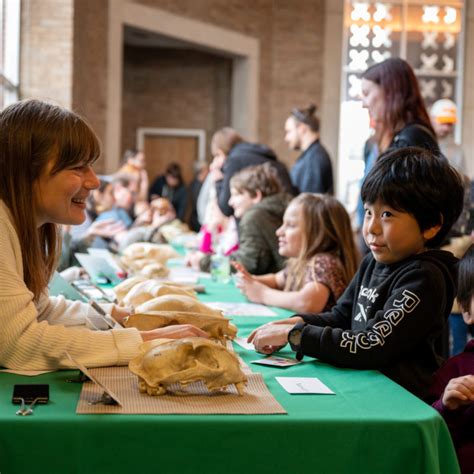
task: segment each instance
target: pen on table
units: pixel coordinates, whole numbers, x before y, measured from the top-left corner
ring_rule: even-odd
[[[91,299],[88,302],[97,312],[99,314],[105,318],[109,318],[116,324],[120,325],[111,315],[106,313],[95,301]]]

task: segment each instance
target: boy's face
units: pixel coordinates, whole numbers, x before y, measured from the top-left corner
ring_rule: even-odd
[[[410,214],[406,212],[396,210],[380,201],[373,203],[364,203],[365,214],[363,226],[363,234],[365,242],[370,249],[376,261],[381,263],[388,264],[394,263],[419,253],[425,250],[425,242],[435,236],[438,231],[440,226],[434,227],[422,232],[415,218]]]
[[[237,218],[241,218],[245,213],[249,209],[260,200],[255,197],[252,197],[248,191],[244,190],[240,191],[236,189],[231,187],[231,195],[228,203],[234,210],[234,216]]]

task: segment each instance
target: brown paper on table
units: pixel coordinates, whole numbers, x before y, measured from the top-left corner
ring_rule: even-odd
[[[210,393],[202,382],[198,382],[182,387],[176,384],[169,388],[174,393],[157,396],[153,396],[139,392],[137,376],[130,372],[128,367],[107,367],[103,368],[90,369],[90,372],[119,397],[123,405],[119,406],[98,404],[90,405],[89,402],[94,402],[101,398],[103,389],[91,382],[84,382],[76,411],[79,414],[283,414],[287,413],[269,391],[264,382],[261,374],[248,374],[248,382],[243,396],[239,396],[234,386],[230,385],[225,392],[218,392]]]

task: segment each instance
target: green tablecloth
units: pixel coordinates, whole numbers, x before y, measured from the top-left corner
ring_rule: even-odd
[[[287,411],[288,415],[241,416],[237,415],[75,415],[81,385],[65,383],[71,372],[58,372],[30,378],[0,373],[0,474],[27,473],[165,473],[256,473],[260,474],[280,472],[297,473],[309,472],[320,473],[432,474],[441,473],[454,474],[459,472],[455,454],[446,425],[437,412],[376,371],[359,371],[335,368],[308,358],[303,364],[285,369],[252,365],[252,370],[262,372],[269,389]],[[50,404],[36,407],[34,417],[15,417],[16,407],[10,403],[13,383],[50,383]],[[276,381],[274,376],[316,376],[332,389],[337,395],[288,395]],[[202,301],[244,301],[232,285],[219,285],[208,282],[208,294],[202,296]],[[269,321],[265,318],[234,317],[241,335],[246,335],[259,324]],[[234,346],[247,363],[260,356]]]

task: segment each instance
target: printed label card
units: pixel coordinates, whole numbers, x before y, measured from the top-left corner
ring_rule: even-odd
[[[299,360],[282,357],[274,356],[270,356],[263,359],[256,360],[250,362],[253,364],[264,365],[277,367],[284,368],[300,364],[303,362]]]
[[[290,394],[336,394],[331,390],[316,377],[308,378],[310,377],[276,377],[277,382]]]

